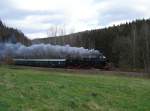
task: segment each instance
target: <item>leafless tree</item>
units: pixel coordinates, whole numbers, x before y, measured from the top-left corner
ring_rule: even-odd
[[[66,34],[66,30],[65,25],[59,25],[61,26],[57,25],[53,25],[55,26],[51,26],[48,30],[47,35],[50,37],[62,36]]]
[[[137,37],[136,32],[136,27],[133,23],[133,30],[132,28],[133,32],[133,41],[132,50],[133,64],[133,68],[137,67],[136,66],[136,47],[137,49],[136,44],[136,35]]]
[[[72,28],[68,27],[65,26],[67,25],[54,25],[50,27],[47,32],[48,37],[54,37],[59,36],[63,36],[67,34],[71,34],[75,32],[75,30],[72,26]]]
[[[145,50],[146,54],[145,55],[146,62],[145,67],[146,65],[146,71],[149,72],[150,72],[150,54],[149,49],[150,51],[149,46],[149,36],[148,32],[149,34],[148,26],[145,22],[144,27],[144,34],[145,42],[146,48],[145,46],[146,50],[145,48],[146,52]]]

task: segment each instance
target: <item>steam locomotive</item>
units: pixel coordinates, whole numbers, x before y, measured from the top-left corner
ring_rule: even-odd
[[[79,59],[75,58],[59,59],[13,59],[15,65],[31,66],[38,67],[44,67],[59,68],[104,68],[106,66],[107,62],[107,60],[105,56],[101,55],[100,56],[95,58],[96,57],[85,58],[81,58]]]

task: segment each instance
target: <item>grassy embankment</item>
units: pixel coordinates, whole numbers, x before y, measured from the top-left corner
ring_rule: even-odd
[[[112,75],[113,76],[103,75],[93,75],[73,74],[73,72],[67,72],[59,70],[60,71],[54,71],[54,69],[42,71],[34,69],[24,68],[20,68],[16,69],[11,67],[5,66],[1,66],[0,69],[0,111],[150,111],[150,80],[142,78],[132,78],[120,76],[116,76]]]

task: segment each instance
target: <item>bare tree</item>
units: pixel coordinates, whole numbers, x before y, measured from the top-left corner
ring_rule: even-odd
[[[63,36],[65,36],[63,35],[74,33],[75,31],[76,30],[72,27],[66,27],[66,25],[54,25],[52,26],[48,29],[47,34],[49,37]]]
[[[57,36],[57,26],[52,26],[48,29],[47,34],[48,36],[53,37]]]
[[[146,48],[146,60],[147,64],[146,62],[146,68],[147,72],[150,72],[150,58],[149,45],[149,39],[148,30],[148,26],[145,22],[144,27],[145,25],[144,30],[144,35]]]
[[[55,25],[53,26],[51,26],[48,30],[47,35],[50,37],[62,36],[66,34],[66,30],[65,25],[59,25],[61,26]]]
[[[137,37],[136,32],[136,27],[133,23],[133,30],[132,28],[133,32],[133,43],[132,47],[133,45],[132,50],[133,64],[133,68],[136,68],[136,47],[137,49],[136,44],[136,35]]]
[[[61,25],[63,26],[58,26],[58,35],[61,36],[66,35],[66,29],[65,25]]]

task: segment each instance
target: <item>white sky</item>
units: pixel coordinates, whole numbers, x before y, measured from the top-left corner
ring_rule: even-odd
[[[70,29],[74,29],[75,32],[94,29],[99,28],[110,26],[114,24],[118,24],[137,19],[148,18],[150,17],[150,12],[149,14],[150,6],[150,1],[148,0],[6,0],[4,1],[0,0],[0,16],[3,21],[9,26],[20,29],[21,30],[31,39],[39,37],[47,37],[47,31],[51,26],[56,25],[65,25],[67,28],[68,33]]]

